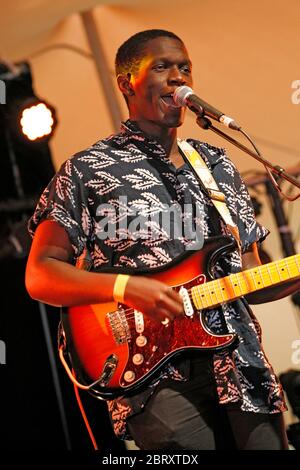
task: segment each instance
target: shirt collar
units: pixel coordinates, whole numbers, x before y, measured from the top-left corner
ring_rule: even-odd
[[[160,158],[168,164],[172,164],[166,153],[164,148],[154,138],[147,135],[140,129],[136,121],[128,120],[121,123],[121,132],[126,135],[131,139],[135,141],[135,145],[142,151],[146,153],[149,157]],[[197,141],[193,139],[186,139],[204,158],[207,165],[211,170],[224,159],[224,149],[214,147],[209,144]]]
[[[149,155],[154,157],[158,157],[165,161],[166,163],[170,164],[171,162],[169,158],[166,154],[165,150],[162,145],[158,142],[153,137],[149,136],[142,131],[139,127],[136,121],[133,121],[129,119],[126,121],[121,123],[121,132],[126,135],[136,142],[134,144]]]

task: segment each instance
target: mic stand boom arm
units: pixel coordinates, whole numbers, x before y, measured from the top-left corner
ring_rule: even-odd
[[[300,189],[300,182],[295,178],[278,165],[274,165],[264,158],[259,154],[254,152],[250,149],[213,125],[209,119],[203,116],[198,115],[197,120],[197,124],[204,129],[209,129],[211,130],[231,143],[263,164],[266,168],[270,169],[273,174],[288,181],[292,184]],[[297,197],[297,199],[300,195],[300,193]]]

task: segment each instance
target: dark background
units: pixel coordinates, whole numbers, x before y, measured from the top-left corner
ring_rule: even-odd
[[[94,450],[77,404],[72,384],[59,360],[57,345],[57,328],[59,320],[59,309],[45,305],[50,331],[49,337],[53,347],[56,371],[66,417],[69,445],[64,431],[48,354],[45,333],[38,303],[30,298],[25,288],[24,277],[27,258],[31,242],[27,228],[27,223],[42,192],[54,174],[54,168],[47,140],[33,143],[24,139],[10,123],[9,107],[0,104],[0,272],[1,276],[0,327],[0,340],[6,343],[6,364],[0,364],[0,448],[8,450]],[[85,392],[80,392],[83,404],[99,448],[103,450],[124,448],[124,444],[115,438],[112,430],[105,403],[98,400]],[[23,249],[19,254],[11,241],[12,234]],[[13,168],[19,173],[20,184],[14,176]],[[13,158],[10,157],[9,148],[12,148]]]
[[[62,425],[45,339],[45,334],[38,304],[30,298],[25,289],[24,278],[26,259],[10,259],[1,260],[0,267],[2,276],[1,293],[0,339],[6,343],[6,365],[0,365],[1,396],[0,407],[1,424],[0,431],[0,448],[8,450],[66,450],[68,447]],[[72,450],[94,450],[76,402],[73,386],[58,358],[56,339],[57,326],[59,319],[59,309],[52,307],[46,307],[57,369]],[[100,450],[112,450],[124,449],[124,444],[115,438],[110,423],[105,402],[97,400],[86,392],[81,391],[80,395],[92,429]]]

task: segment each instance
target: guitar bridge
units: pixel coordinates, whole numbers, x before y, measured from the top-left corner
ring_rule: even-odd
[[[127,321],[125,312],[124,308],[120,308],[114,312],[107,313],[108,321],[115,341],[117,345],[125,344],[131,338],[130,329]]]

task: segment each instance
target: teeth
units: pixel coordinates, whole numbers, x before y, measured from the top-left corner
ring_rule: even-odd
[[[175,108],[179,108],[181,106],[176,105],[174,101],[172,96],[170,95],[166,95],[161,98],[164,103],[171,107]]]

